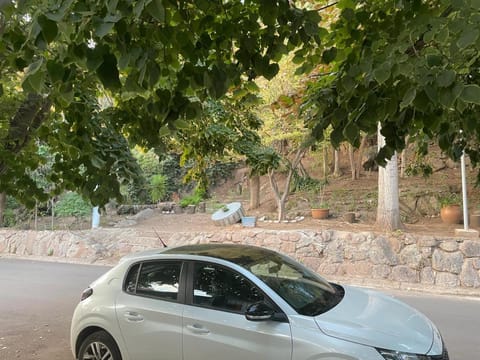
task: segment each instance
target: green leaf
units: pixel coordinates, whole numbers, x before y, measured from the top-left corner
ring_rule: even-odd
[[[332,48],[325,50],[322,55],[322,61],[326,64],[328,64],[332,62],[336,58],[337,54],[337,49],[336,47],[332,47]]]
[[[478,38],[480,33],[478,29],[477,29],[470,26],[466,28],[465,28],[459,38],[457,42],[457,46],[462,50],[476,42]]]
[[[161,23],[165,23],[165,8],[162,2],[162,0],[152,0],[146,7],[147,12],[153,17]]]
[[[113,28],[115,24],[116,23],[110,22],[102,22],[100,23],[99,23],[95,30],[95,34],[100,38],[102,38],[110,32]]]
[[[340,0],[338,3],[338,8],[343,9],[348,8],[355,9],[356,5],[354,0]]]
[[[390,66],[388,63],[384,63],[373,71],[373,75],[376,81],[380,84],[381,84],[388,80],[391,74]]]
[[[42,34],[46,42],[49,43],[53,41],[56,37],[58,33],[58,28],[56,22],[48,18],[44,15],[40,15],[38,18],[38,22],[41,28],[42,32]]]
[[[56,62],[52,60],[48,60],[46,65],[48,74],[52,82],[55,82],[62,81],[65,71],[62,64]]]
[[[410,88],[410,89],[406,91],[400,104],[400,108],[401,110],[411,105],[414,100],[416,96],[416,88]]]
[[[471,85],[467,85],[464,87],[462,92],[460,96],[460,99],[466,102],[475,104],[480,105],[480,86],[476,85],[477,84],[473,84]]]
[[[271,64],[270,63],[263,74],[264,77],[268,80],[270,80],[274,78],[277,74],[279,70],[279,65],[275,63]]]
[[[23,89],[28,92],[38,93],[42,93],[43,85],[45,81],[45,75],[46,75],[44,71],[37,71],[33,73],[32,73],[25,78],[22,84]]]
[[[350,121],[345,127],[343,131],[343,134],[346,139],[352,144],[354,144],[358,143],[359,136],[360,132],[360,130],[356,124],[352,121]]]
[[[453,84],[456,78],[456,72],[452,70],[443,70],[439,75],[436,80],[438,86],[441,87],[448,87]]]
[[[97,70],[97,74],[105,88],[110,89],[117,89],[121,87],[121,84],[119,78],[119,72],[117,66],[117,59],[112,53],[108,53],[103,56],[103,61]]]
[[[0,97],[3,96],[4,92],[3,90],[3,86],[4,85],[0,84]]]
[[[478,10],[480,10],[480,0],[469,0],[470,6],[475,9]]]
[[[442,63],[442,58],[440,55],[434,54],[429,54],[431,55],[427,55],[427,63],[429,67],[431,67],[440,66]]]

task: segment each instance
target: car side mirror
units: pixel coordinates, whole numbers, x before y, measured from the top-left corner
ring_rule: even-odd
[[[273,316],[275,312],[274,309],[267,305],[266,303],[262,302],[259,302],[252,304],[247,307],[245,314],[246,319],[250,321],[263,321],[270,320]]]

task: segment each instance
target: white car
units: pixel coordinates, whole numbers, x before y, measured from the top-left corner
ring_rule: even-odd
[[[223,244],[206,244],[160,249],[129,255],[85,290],[73,316],[71,328],[71,347],[76,359],[85,360],[296,360],[449,360],[448,354],[439,332],[433,323],[418,311],[393,298],[378,292],[330,283],[315,273],[289,257],[264,248],[250,246]]]

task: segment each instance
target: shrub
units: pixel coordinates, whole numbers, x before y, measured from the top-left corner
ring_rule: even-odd
[[[91,204],[88,202],[78,194],[74,192],[69,192],[62,195],[55,207],[55,214],[60,217],[75,216],[87,216],[91,214],[92,208]]]
[[[157,175],[153,175],[150,179],[150,196],[153,202],[157,202],[163,199],[164,199],[165,196],[167,192],[167,188],[166,184],[167,180],[165,176],[158,174]]]

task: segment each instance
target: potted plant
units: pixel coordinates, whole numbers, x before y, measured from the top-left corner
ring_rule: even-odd
[[[461,204],[461,200],[457,193],[449,193],[439,197],[438,199],[440,206],[440,216],[443,222],[449,224],[459,224],[461,221],[463,216],[462,211],[460,204]]]
[[[318,197],[318,201],[313,202],[311,205],[311,214],[313,219],[325,219],[329,217],[329,206],[327,202],[325,201],[324,196],[324,186],[322,186]]]

